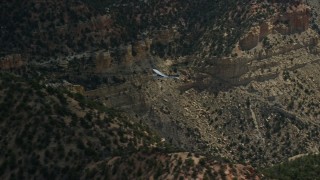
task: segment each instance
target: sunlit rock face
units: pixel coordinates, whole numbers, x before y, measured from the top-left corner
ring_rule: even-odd
[[[289,35],[295,33],[300,33],[306,31],[310,27],[311,13],[310,7],[304,4],[294,4],[294,5],[287,7],[283,9],[280,8],[276,14],[271,18],[267,20],[256,26],[253,26],[245,36],[241,39],[239,43],[242,50],[249,50],[257,46],[260,41],[268,35],[274,33],[279,33],[283,35]]]

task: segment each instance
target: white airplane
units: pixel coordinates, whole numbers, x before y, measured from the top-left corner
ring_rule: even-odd
[[[155,74],[156,72],[156,75],[162,78],[174,78],[179,79],[179,76],[178,75],[174,76],[170,76],[166,75],[158,70],[156,69],[152,69]]]

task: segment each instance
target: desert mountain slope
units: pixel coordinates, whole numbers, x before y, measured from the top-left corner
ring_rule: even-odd
[[[101,105],[87,100],[79,94],[72,94],[68,92],[41,86],[33,81],[29,81],[17,76],[1,73],[0,88],[1,97],[0,101],[1,111],[1,119],[0,124],[1,136],[0,140],[1,144],[0,173],[1,179],[43,179],[89,179],[94,178],[129,179],[139,177],[143,179],[151,177],[163,179],[170,177],[205,177],[210,178],[219,177],[260,178],[251,166],[233,165],[216,158],[209,159],[191,153],[174,151],[152,132],[147,127],[128,116],[123,112],[118,112],[108,109]]]
[[[255,167],[265,167],[283,162],[291,157],[308,153],[319,153],[320,143],[320,49],[318,20],[319,4],[315,1],[289,0],[257,0],[236,1],[208,0],[134,1],[124,0],[92,1],[60,0],[51,2],[34,0],[20,1],[1,1],[0,12],[0,20],[3,24],[0,30],[0,69],[33,79],[41,78],[37,83],[54,87],[68,86],[70,90],[83,94],[84,98],[64,93],[60,94],[51,88],[41,90],[39,94],[35,94],[38,88],[32,87],[25,89],[17,86],[16,90],[22,89],[20,93],[33,92],[34,99],[28,106],[28,95],[23,101],[10,95],[11,89],[3,92],[5,103],[10,100],[16,102],[4,107],[4,117],[13,118],[23,116],[34,124],[40,115],[46,117],[44,122],[51,124],[51,119],[57,117],[64,128],[52,133],[70,145],[64,137],[54,134],[73,132],[72,138],[83,137],[84,147],[91,147],[90,143],[97,144],[95,152],[90,157],[97,153],[99,158],[93,161],[85,161],[81,168],[90,170],[90,177],[97,177],[105,173],[114,178],[125,176],[132,177],[138,176],[143,168],[141,177],[149,177],[156,174],[161,178],[192,176],[196,170],[201,178],[204,171],[192,169],[178,165],[180,155],[168,154],[166,150],[153,152],[147,156],[141,153],[141,146],[153,147],[155,142],[162,147],[160,140],[148,132],[149,136],[144,133],[145,124],[167,142],[186,151],[210,157],[220,157],[236,163],[249,164]],[[94,123],[101,123],[100,119],[107,119],[118,125],[119,133],[122,126],[126,127],[123,138],[118,132],[116,136],[118,141],[114,142],[111,125],[105,130]],[[180,76],[178,78],[157,78],[151,69],[157,69],[168,75]],[[104,145],[101,138],[110,135],[109,148]],[[41,93],[52,105],[52,109],[42,103]],[[91,134],[86,135],[85,128],[94,128],[99,132]],[[137,139],[146,139],[141,145],[140,140],[130,139],[133,134],[138,133]],[[34,126],[29,125],[24,135],[34,131]],[[20,112],[22,108],[27,108],[28,112],[6,114],[5,112]],[[90,154],[92,151],[85,148],[76,151]],[[52,139],[48,145],[57,146],[59,142]],[[119,109],[121,113],[112,114],[109,109]],[[214,169],[215,163],[210,161],[207,169]],[[132,174],[123,173],[129,165]],[[14,127],[6,120],[3,127]],[[23,132],[24,123],[20,122],[23,126],[16,126]],[[3,138],[7,138],[16,137],[15,133],[10,131],[13,135]],[[79,119],[80,124],[74,122],[73,119]],[[155,165],[150,167],[139,167],[139,162],[141,166]],[[41,142],[32,137],[36,144]],[[128,158],[123,154],[130,152]],[[92,107],[96,103],[101,105]],[[160,165],[166,168],[161,170]],[[88,174],[78,175],[82,177]]]
[[[203,0],[195,2],[190,0],[186,1],[177,0],[171,1],[118,1],[114,2],[108,1],[102,6],[100,1],[68,1],[59,0],[50,2],[33,0],[20,2],[16,1],[1,1],[1,22],[3,22],[1,30],[2,51],[6,53],[11,52],[23,52],[28,54],[50,56],[64,55],[100,49],[111,49],[130,44],[135,45],[138,40],[152,39],[151,52],[162,57],[166,56],[189,55],[203,51],[203,49],[210,50],[212,55],[226,55],[230,54],[235,44],[246,30],[254,23],[259,22],[273,11],[268,3],[263,3],[264,5],[254,9],[251,3],[232,1],[211,1]]]
[[[153,135],[145,126],[132,122],[128,117],[116,112],[107,110],[103,110],[103,106],[91,105],[82,96],[63,93],[52,88],[45,88],[34,82],[27,81],[19,77],[7,74],[1,74],[1,132],[1,177],[11,177],[23,178],[41,177],[45,178],[49,177],[62,179],[67,178],[75,178],[83,175],[86,165],[101,159],[105,159],[125,153],[129,154],[136,151],[141,148],[148,149],[151,145],[156,146],[160,143],[160,139]]]
[[[305,50],[301,49],[300,56],[298,51],[264,60],[254,61],[254,63],[261,63],[261,67],[249,76],[257,76],[257,80],[238,86],[231,85],[226,82],[222,83],[209,75],[204,73],[191,72],[190,74],[198,74],[192,80],[184,79],[179,80],[167,79],[155,79],[151,77],[135,77],[119,76],[127,79],[127,82],[109,87],[104,86],[96,90],[87,91],[86,95],[93,98],[98,97],[101,101],[110,106],[116,106],[132,113],[140,117],[169,141],[184,148],[197,152],[216,153],[239,162],[249,162],[258,166],[264,166],[280,162],[292,156],[304,153],[315,153],[319,151],[319,106],[320,102],[319,91],[320,86],[318,57],[310,54],[307,57]],[[278,66],[268,66],[268,61],[278,62],[278,58],[284,62],[288,60],[288,69],[282,69]],[[313,60],[305,64],[297,65],[302,58]],[[292,53],[298,56],[292,58]]]

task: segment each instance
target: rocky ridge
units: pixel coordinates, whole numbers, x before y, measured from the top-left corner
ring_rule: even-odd
[[[223,177],[234,178],[252,178],[259,179],[259,175],[251,166],[229,163],[222,159],[216,158],[208,158],[191,153],[179,151],[166,144],[165,139],[161,139],[143,124],[123,112],[113,110],[91,101],[78,94],[73,94],[65,90],[42,86],[33,81],[6,73],[1,73],[0,88],[0,107],[4,111],[0,111],[1,118],[0,123],[1,136],[0,141],[2,145],[0,152],[0,179],[10,179],[14,178],[21,179],[39,178],[60,179],[81,179],[104,178],[118,179],[145,178],[154,178],[165,179],[171,177],[198,178],[219,178]],[[170,171],[164,171],[167,167]]]
[[[131,72],[139,72],[140,68],[144,66],[148,67],[148,63],[137,63],[129,66],[129,71],[117,76],[125,81],[112,87],[105,86],[100,89],[86,92],[88,96],[98,98],[103,102],[109,105],[131,110],[139,116],[146,117],[145,121],[171,142],[193,151],[200,151],[213,152],[237,161],[249,162],[258,166],[264,166],[279,162],[294,155],[307,152],[318,152],[319,126],[319,114],[318,110],[319,98],[317,94],[319,85],[316,77],[319,60],[318,34],[313,29],[307,28],[310,20],[309,7],[304,4],[299,3],[286,8],[284,16],[278,14],[265,21],[279,24],[271,24],[269,32],[262,32],[265,40],[259,41],[250,49],[238,51],[240,55],[222,58],[212,57],[197,61],[196,56],[174,59],[168,58],[161,62],[161,59],[152,58],[152,62],[157,62],[157,66],[166,73],[174,73],[173,67],[177,67],[180,71],[180,81],[153,79],[149,72],[135,75],[125,75]],[[277,22],[279,17],[287,19],[291,23],[286,24],[288,31],[275,30],[282,22]],[[301,136],[293,138],[292,134],[297,128]],[[266,22],[261,22],[262,30]],[[309,106],[302,110],[303,104]],[[286,141],[287,145],[281,144]],[[253,31],[249,30],[248,35]],[[244,34],[244,38],[249,36]],[[151,121],[148,117],[153,117]]]

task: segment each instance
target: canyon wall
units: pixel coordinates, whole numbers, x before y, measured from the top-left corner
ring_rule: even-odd
[[[21,54],[9,54],[11,55],[7,55],[3,57],[0,57],[0,68],[1,70],[5,70],[18,69],[25,65],[26,63]]]
[[[200,68],[202,72],[209,74],[214,78],[224,83],[231,85],[237,85],[246,84],[253,80],[259,81],[266,79],[274,78],[281,71],[293,68],[294,70],[296,66],[303,66],[314,61],[315,60],[311,57],[320,53],[319,37],[315,31],[310,29],[295,36],[298,38],[293,41],[293,38],[289,35],[285,41],[281,36],[273,36],[270,41],[275,43],[271,45],[270,49],[258,49],[255,51],[245,53],[241,56],[235,57],[213,58],[205,60],[204,66]],[[283,42],[279,44],[275,44],[279,39]]]
[[[304,4],[300,4],[298,5],[293,5],[287,8],[285,12],[281,13],[282,12],[277,12],[272,18],[267,20],[256,26],[252,27],[249,31],[239,42],[240,48],[243,50],[249,50],[257,46],[259,42],[263,40],[267,36],[270,34],[279,33],[283,35],[289,35],[295,33],[300,33],[306,31],[310,25],[311,11],[310,7]]]
[[[151,39],[146,38],[145,40],[141,40],[129,45],[124,46],[120,47],[116,53],[109,50],[107,51],[99,51],[93,54],[93,57],[95,65],[95,73],[99,73],[98,74],[111,72],[115,69],[120,68],[127,67],[131,65],[136,62],[144,61],[149,58],[151,57],[150,52],[150,47],[152,43]]]

